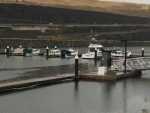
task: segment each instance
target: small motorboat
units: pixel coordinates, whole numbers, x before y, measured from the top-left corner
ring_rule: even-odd
[[[53,58],[62,56],[61,55],[61,51],[58,49],[57,49],[56,45],[55,48],[49,51],[48,56],[45,54],[47,53],[43,54],[48,57]]]
[[[97,50],[97,58],[102,58],[102,52],[104,49],[102,45],[100,44],[93,44],[91,43],[88,47],[88,52],[87,53],[83,53],[81,57],[83,59],[94,59],[95,57],[95,50]]]
[[[113,50],[112,49],[111,56],[114,57],[124,57],[125,55],[125,53],[122,49],[118,48]],[[128,57],[132,56],[131,55],[131,51],[126,51],[127,58]]]
[[[27,48],[24,48],[23,51],[23,56],[36,56],[40,54],[40,49]]]
[[[76,57],[74,56],[78,54],[78,49],[76,52],[74,49],[70,48],[66,50],[61,50],[61,58],[65,58]]]
[[[12,51],[12,55],[15,56],[23,56],[24,47],[23,49],[21,45],[19,47],[14,49],[14,51]]]

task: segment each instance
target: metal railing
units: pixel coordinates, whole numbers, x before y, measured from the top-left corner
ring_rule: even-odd
[[[143,70],[146,69],[150,69],[150,63],[149,65],[150,57],[138,57],[136,58],[130,58],[126,59],[126,69],[129,70],[135,70],[139,69]],[[113,60],[112,65],[112,69],[119,70],[120,70],[124,69],[124,65],[125,61],[123,58],[119,58],[118,60]]]

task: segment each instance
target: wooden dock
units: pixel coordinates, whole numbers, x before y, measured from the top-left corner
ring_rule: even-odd
[[[42,85],[47,84],[61,83],[62,82],[75,80],[73,79],[75,78],[74,75],[68,74],[60,76],[52,77],[36,78],[27,80],[17,81],[13,82],[5,83],[0,84],[0,92],[5,91],[7,91],[16,90],[20,88],[21,89],[22,87],[22,89],[24,88],[25,89],[29,87],[30,89],[30,87]]]

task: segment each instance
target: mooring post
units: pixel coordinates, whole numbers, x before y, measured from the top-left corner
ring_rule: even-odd
[[[49,48],[47,46],[46,51],[46,56],[48,59],[49,53]]]
[[[97,48],[95,48],[95,55],[94,59],[97,60]]]
[[[142,57],[144,57],[144,48],[142,48]]]
[[[7,57],[9,57],[9,46],[7,46],[6,51]]]
[[[75,58],[75,78],[77,81],[78,77],[78,55],[76,55]]]
[[[125,40],[125,68],[124,73],[126,73],[126,65],[127,53],[127,40]]]

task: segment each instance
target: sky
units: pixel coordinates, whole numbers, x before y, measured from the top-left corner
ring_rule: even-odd
[[[150,4],[150,0],[97,0],[100,1],[110,1],[123,2],[135,3],[142,4]]]

